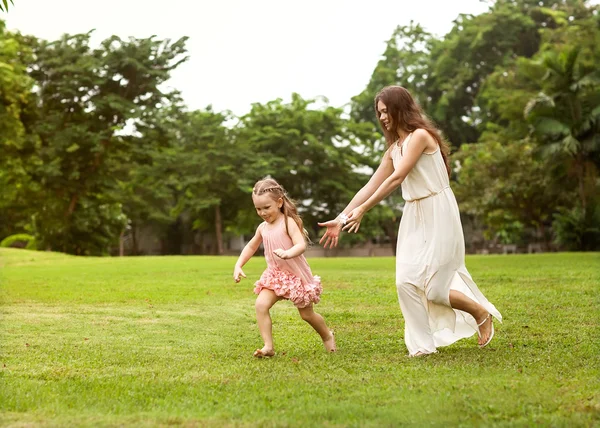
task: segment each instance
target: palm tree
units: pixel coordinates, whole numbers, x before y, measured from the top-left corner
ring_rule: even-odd
[[[7,12],[8,10],[8,2],[10,1],[10,4],[14,6],[13,0],[2,0],[0,2],[0,11],[4,11]]]
[[[585,64],[580,55],[581,47],[567,47],[561,51],[554,50],[544,53],[540,61],[524,60],[522,70],[532,78],[538,78],[541,93],[529,101],[524,110],[525,117],[532,126],[532,132],[542,144],[542,153],[546,156],[566,155],[569,163],[577,177],[580,202],[585,212],[588,200],[595,190],[598,166],[594,162],[594,156],[600,152],[600,70],[592,64]]]

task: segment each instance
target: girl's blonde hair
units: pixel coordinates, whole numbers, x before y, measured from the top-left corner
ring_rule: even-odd
[[[280,211],[284,214],[286,231],[289,236],[287,217],[291,217],[296,223],[300,229],[306,241],[310,242],[309,236],[307,231],[303,226],[303,222],[298,212],[295,201],[290,198],[289,197],[283,187],[275,180],[271,178],[265,178],[256,183],[253,189],[253,194],[259,196],[267,193],[276,203],[280,198],[284,201]]]

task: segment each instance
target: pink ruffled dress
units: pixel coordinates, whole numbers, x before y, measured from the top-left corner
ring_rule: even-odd
[[[255,284],[254,293],[258,294],[265,288],[274,291],[277,296],[292,301],[297,308],[303,308],[319,302],[322,289],[320,277],[313,275],[304,255],[284,260],[276,256],[272,251],[279,249],[287,250],[293,246],[292,238],[287,234],[285,224],[286,217],[273,224],[264,223],[259,230],[262,236],[267,268]]]

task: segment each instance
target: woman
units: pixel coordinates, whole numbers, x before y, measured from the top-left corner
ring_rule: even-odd
[[[389,86],[381,90],[375,99],[375,109],[388,145],[380,165],[371,178],[336,219],[318,225],[328,228],[321,240],[325,248],[337,246],[341,230],[358,233],[363,215],[401,185],[405,204],[398,234],[396,269],[396,284],[401,308],[405,321],[405,341],[411,357],[435,353],[437,347],[447,345],[478,332],[480,348],[489,344],[494,334],[492,315],[501,322],[501,315],[480,291],[465,267],[464,239],[457,202],[449,185],[449,172],[448,149],[437,130],[424,114],[407,90],[399,86]]]

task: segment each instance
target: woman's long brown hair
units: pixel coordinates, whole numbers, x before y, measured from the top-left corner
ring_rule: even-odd
[[[306,241],[310,243],[308,232],[303,226],[303,222],[298,212],[295,201],[290,198],[289,197],[281,185],[275,180],[271,178],[266,178],[257,182],[254,187],[253,192],[256,195],[268,194],[275,203],[280,198],[284,201],[280,211],[284,214],[285,222],[286,232],[289,236],[287,217],[291,217],[295,221],[302,233]]]
[[[397,141],[399,136],[396,130],[399,128],[408,133],[413,132],[418,129],[424,129],[435,139],[438,144],[449,176],[451,172],[449,158],[450,150],[449,146],[431,120],[425,114],[408,90],[400,86],[386,86],[376,96],[374,102],[376,114],[389,147]],[[392,131],[388,131],[381,121],[377,105],[380,100],[386,106],[391,123],[391,127]]]

